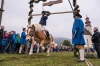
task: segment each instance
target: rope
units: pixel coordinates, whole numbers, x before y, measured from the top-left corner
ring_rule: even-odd
[[[88,66],[94,66],[88,61],[85,57],[85,61],[87,65]]]
[[[72,6],[70,0],[68,0],[71,8],[73,12],[73,16],[74,15],[74,11]]]

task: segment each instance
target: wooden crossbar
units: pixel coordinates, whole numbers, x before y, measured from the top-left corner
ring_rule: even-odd
[[[73,11],[66,11],[64,12],[56,12],[49,14],[51,15],[56,14],[60,14],[69,13],[73,13]],[[43,14],[41,14],[34,14],[31,16],[39,16]]]

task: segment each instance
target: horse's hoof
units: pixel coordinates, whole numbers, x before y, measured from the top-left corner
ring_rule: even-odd
[[[29,56],[32,56],[32,53],[29,53]]]
[[[47,56],[50,56],[48,53]]]

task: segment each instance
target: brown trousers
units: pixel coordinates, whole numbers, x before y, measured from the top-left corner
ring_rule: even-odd
[[[84,45],[76,45],[76,49],[77,47],[80,51],[80,49],[84,49]]]

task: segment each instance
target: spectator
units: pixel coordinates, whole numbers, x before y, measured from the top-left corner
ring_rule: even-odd
[[[12,35],[13,40],[13,43],[11,49],[13,54],[15,51],[16,46],[17,42],[16,33],[17,32],[13,31],[13,37]]]
[[[1,53],[2,41],[2,40],[4,37],[4,26],[1,26],[0,33],[0,53]]]
[[[20,42],[21,46],[20,44],[19,54],[20,53],[22,52],[22,48],[23,50],[25,45],[26,45],[26,35],[25,31],[26,33],[26,28],[23,28],[23,32],[21,34]]]
[[[7,43],[7,38],[8,36],[7,31],[4,31],[4,36],[2,40],[1,51],[1,53],[3,53],[6,45]]]
[[[94,27],[93,32],[94,30],[94,33],[92,37],[92,41],[94,44],[97,54],[98,58],[100,58],[100,32],[99,32],[97,27]]]
[[[4,38],[7,39],[8,35],[7,31],[4,31]]]
[[[16,40],[17,40],[15,51],[18,53],[20,46],[20,36],[19,32],[16,36]]]
[[[11,48],[13,43],[13,32],[11,32],[13,31],[9,32],[7,40],[7,45],[5,47],[4,53],[10,53],[11,52]]]

